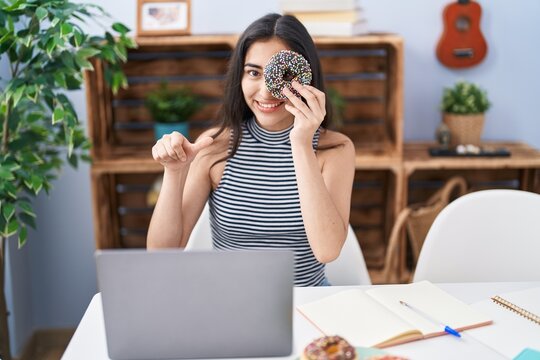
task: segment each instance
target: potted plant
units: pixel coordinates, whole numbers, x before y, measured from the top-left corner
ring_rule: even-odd
[[[178,131],[188,138],[189,134],[189,124],[188,120],[202,107],[202,101],[187,88],[183,87],[179,88],[169,88],[168,83],[163,82],[158,89],[149,92],[146,98],[145,103],[154,121],[154,132],[156,140],[160,139],[164,135],[176,131]]]
[[[101,24],[111,19],[101,7],[91,4],[72,3],[68,0],[0,0],[0,58],[5,59],[10,71],[10,79],[0,79],[0,359],[11,359],[7,322],[7,312],[4,293],[5,247],[8,238],[16,238],[21,248],[27,240],[27,226],[35,227],[35,215],[31,200],[43,190],[50,192],[53,183],[66,161],[73,167],[77,166],[79,159],[89,160],[88,151],[90,145],[71,102],[65,93],[70,90],[82,88],[84,70],[94,70],[89,58],[98,57],[108,63],[106,75],[114,92],[128,84],[120,65],[127,60],[127,48],[135,47],[134,41],[126,36],[130,29],[119,23],[111,24],[117,38],[108,31],[102,36],[91,36],[85,33],[82,26],[86,20],[96,21]]]
[[[480,145],[480,141],[484,123],[484,113],[488,110],[491,105],[487,97],[487,92],[471,82],[459,81],[451,88],[445,88],[441,104],[441,109],[443,113],[443,121],[448,127],[450,131],[450,144],[453,145],[465,144]]]

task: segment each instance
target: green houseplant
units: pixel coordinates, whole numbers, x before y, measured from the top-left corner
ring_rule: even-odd
[[[440,108],[443,113],[443,121],[448,127],[450,131],[450,142],[452,145],[467,144],[479,145],[484,123],[484,113],[489,109],[491,105],[487,97],[487,92],[471,82],[459,81],[453,87],[444,89],[442,100]]]
[[[90,58],[95,57],[103,59],[107,63],[106,76],[114,92],[128,84],[121,70],[121,63],[126,61],[127,48],[135,47],[134,41],[127,36],[129,29],[121,23],[110,23],[110,18],[102,8],[89,4],[72,3],[67,0],[0,0],[0,56],[5,59],[10,71],[10,79],[0,79],[0,299],[0,359],[11,359],[4,288],[5,246],[9,238],[17,238],[19,248],[27,241],[27,226],[35,227],[35,214],[30,200],[42,191],[49,192],[65,162],[76,168],[79,160],[89,160],[88,151],[90,145],[71,102],[66,95],[67,91],[81,88],[84,70],[94,70]],[[99,23],[106,30],[105,20],[113,29],[105,32],[104,36],[90,36],[81,28],[88,20]]]
[[[145,103],[154,121],[154,131],[156,140],[173,131],[178,131],[188,138],[189,135],[189,125],[188,121],[202,106],[202,102],[200,98],[191,92],[189,88],[170,88],[167,82],[163,82],[158,89],[149,92],[146,98]]]

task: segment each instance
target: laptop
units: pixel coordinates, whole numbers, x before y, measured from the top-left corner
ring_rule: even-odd
[[[115,359],[172,359],[288,356],[292,351],[293,261],[293,253],[286,251],[223,251],[187,252],[175,249],[151,251],[138,250],[97,250],[96,255],[98,282],[101,293],[109,358]]]

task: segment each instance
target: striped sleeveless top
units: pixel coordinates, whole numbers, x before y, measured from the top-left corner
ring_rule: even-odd
[[[294,277],[296,286],[319,286],[325,281],[325,265],[317,261],[310,247],[305,230],[300,208],[300,203],[289,137],[292,127],[278,132],[272,132],[262,129],[253,118],[244,122],[242,128],[242,138],[236,154],[227,160],[221,180],[216,189],[209,196],[211,228],[214,248],[218,250],[290,250],[294,251]],[[318,129],[313,138],[313,149],[318,146],[320,132]]]

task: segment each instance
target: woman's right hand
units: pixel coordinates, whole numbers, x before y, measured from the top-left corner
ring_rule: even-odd
[[[152,148],[152,154],[154,159],[162,164],[166,169],[176,171],[189,166],[199,151],[209,146],[213,141],[213,137],[205,136],[200,138],[194,143],[192,143],[179,132],[175,131],[170,134],[164,135]]]

